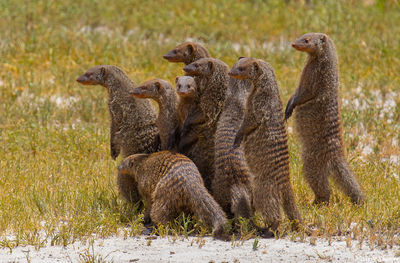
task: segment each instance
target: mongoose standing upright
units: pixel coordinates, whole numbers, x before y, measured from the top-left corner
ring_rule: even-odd
[[[281,218],[280,206],[282,205],[285,212],[290,220],[294,221],[294,226],[301,222],[301,218],[296,205],[292,188],[289,176],[289,155],[287,141],[287,135],[284,124],[283,109],[274,72],[271,66],[262,60],[250,58],[241,58],[239,62],[229,73],[229,76],[240,79],[248,79],[252,84],[251,90],[246,103],[246,109],[243,121],[237,134],[234,143],[235,147],[239,146],[242,140],[244,141],[244,151],[247,163],[254,176],[253,185],[253,203],[255,210],[261,214],[270,230],[275,231],[279,225]]]
[[[186,42],[184,43],[179,45],[164,55],[162,57],[170,62],[182,62],[186,64],[184,65],[187,65],[199,59],[204,58],[209,58],[210,56],[206,48],[205,48],[201,45],[197,43],[190,42]]]
[[[138,182],[138,188],[141,195],[147,204],[147,209],[145,215],[145,221],[149,221],[146,217],[151,219],[154,223],[164,224],[172,220],[182,212],[195,214],[195,216],[213,229],[214,236],[219,237],[223,234],[225,225],[227,221],[225,214],[221,208],[212,197],[204,186],[202,178],[195,164],[186,156],[168,151],[163,151],[151,154],[138,154],[127,157],[119,167],[119,173],[131,176]]]
[[[159,113],[156,122],[159,131],[161,146],[161,150],[168,150],[174,148],[174,143],[170,141],[172,135],[179,126],[179,122],[177,110],[178,98],[176,93],[173,87],[167,81],[159,79],[154,79],[145,82],[130,91],[131,95],[137,98],[149,98],[154,100],[158,103],[159,107]]]
[[[330,198],[330,192],[328,176],[332,175],[336,182],[351,199],[353,203],[359,204],[363,202],[365,197],[358,183],[345,158],[341,133],[341,125],[338,101],[338,67],[337,56],[333,42],[327,35],[320,33],[308,33],[296,40],[292,45],[297,50],[308,53],[308,59],[302,73],[299,85],[290,99],[286,107],[285,118],[289,118],[295,108],[295,129],[298,134],[302,148],[303,170],[304,175],[315,195],[314,204],[328,203]]]
[[[76,80],[83,85],[99,85],[103,86],[107,89],[109,96],[108,106],[111,118],[110,139],[111,158],[116,159],[120,153],[124,157],[138,153],[150,153],[155,152],[158,148],[157,138],[158,136],[158,130],[156,126],[156,114],[154,109],[148,101],[135,99],[128,95],[129,90],[135,87],[135,84],[122,70],[115,66],[106,65],[102,65],[91,68]],[[130,176],[121,175],[117,178],[117,182],[120,193],[127,201],[135,203],[140,200],[137,190],[136,182]]]
[[[194,115],[196,110],[201,114],[199,109],[197,109],[196,103],[198,100],[198,92],[197,85],[194,78],[189,76],[182,76],[176,78],[175,82],[176,86],[176,91],[179,95],[178,112],[179,122],[179,126],[172,136],[175,136],[169,141],[174,141],[178,146],[180,141],[180,134],[183,128],[184,122],[191,112]],[[192,129],[185,135],[187,140],[189,144],[192,144],[198,140],[198,132]]]
[[[193,160],[203,177],[207,189],[211,190],[211,183],[214,176],[215,146],[215,136],[216,126],[221,112],[224,105],[225,96],[229,78],[228,73],[228,66],[223,62],[219,60],[210,58],[203,58],[185,66],[184,69],[189,75],[196,76],[195,80],[199,92],[197,101],[194,108],[189,114],[185,121],[181,136],[179,147],[180,151]],[[198,140],[193,144],[188,140],[188,136],[185,135],[192,130],[198,131]]]
[[[246,99],[252,83],[247,80],[242,80],[230,78],[225,100],[225,104],[218,122],[215,137],[215,175],[212,184],[212,192],[215,199],[221,206],[229,217],[232,213],[236,218],[240,216],[244,218],[248,218],[252,216],[252,197],[251,184],[252,176],[246,164],[242,146],[232,150],[236,134],[243,120],[245,109]],[[237,67],[244,60],[239,60],[233,67]]]

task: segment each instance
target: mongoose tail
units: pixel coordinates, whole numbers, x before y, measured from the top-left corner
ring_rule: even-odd
[[[169,61],[170,62],[182,62],[186,64],[187,65],[201,58],[211,57],[210,56],[206,48],[205,48],[199,44],[191,42],[186,42],[184,43],[179,45],[167,53],[163,55],[163,58]]]

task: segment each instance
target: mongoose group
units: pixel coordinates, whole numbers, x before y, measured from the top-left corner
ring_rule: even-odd
[[[130,203],[145,202],[144,224],[164,224],[172,220],[182,212],[191,214],[211,228],[215,238],[225,238],[231,230],[227,225],[228,219],[248,218],[264,237],[274,236],[282,219],[281,207],[296,230],[305,225],[298,210],[290,180],[288,140],[285,121],[294,113],[295,129],[302,149],[303,173],[307,182],[315,195],[314,205],[329,204],[330,190],[328,178],[331,174],[338,185],[354,204],[363,204],[365,196],[345,158],[338,102],[338,67],[337,56],[333,42],[325,33],[309,33],[302,36],[292,44],[294,49],[308,53],[308,59],[302,72],[299,84],[284,111],[275,74],[271,65],[260,59],[240,57],[231,69],[222,61],[211,57],[206,48],[197,43],[187,42],[177,46],[162,57],[168,61],[184,63],[185,76],[175,78],[175,88],[167,81],[158,78],[144,82],[138,86],[118,67],[105,65],[93,67],[76,80],[83,85],[101,85],[107,88],[109,96],[109,110],[111,119],[110,136],[110,155],[114,160],[121,154],[124,159],[118,167],[117,183],[121,196]],[[148,99],[154,100],[159,106],[158,116]],[[262,221],[254,220],[256,215],[261,216]]]

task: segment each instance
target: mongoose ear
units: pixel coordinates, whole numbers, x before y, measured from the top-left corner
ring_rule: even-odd
[[[256,61],[252,64],[254,65],[254,69],[258,72],[260,67],[259,63]]]
[[[195,49],[194,45],[191,43],[189,43],[187,47],[187,50],[189,55],[193,53],[194,53]]]
[[[103,78],[106,74],[106,69],[103,65],[100,69],[100,77]]]
[[[325,43],[326,41],[326,35],[322,35],[320,39],[322,43]]]
[[[157,90],[160,90],[162,85],[160,81],[156,81],[155,84],[155,88],[156,86]]]
[[[210,60],[207,64],[208,69],[211,71],[212,71],[214,67],[214,63],[211,61]]]
[[[241,56],[237,59],[239,60],[246,57]]]
[[[176,85],[179,79],[179,76],[178,75],[175,79],[175,83]]]

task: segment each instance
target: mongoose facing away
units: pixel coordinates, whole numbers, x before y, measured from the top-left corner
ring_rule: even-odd
[[[158,103],[159,107],[159,113],[156,122],[159,132],[160,139],[161,145],[161,150],[166,150],[174,148],[174,143],[170,141],[171,137],[178,127],[179,123],[178,115],[177,110],[178,98],[176,93],[174,89],[171,84],[164,80],[160,79],[154,79],[145,82],[130,91],[131,95],[137,98],[149,98],[154,100]]]
[[[363,202],[365,197],[358,183],[345,158],[341,133],[341,125],[338,101],[338,67],[337,56],[333,42],[327,35],[320,33],[308,33],[296,40],[292,45],[297,50],[308,53],[308,59],[302,72],[299,85],[290,99],[286,107],[285,118],[289,118],[295,108],[295,128],[302,146],[303,173],[315,196],[315,204],[328,203],[330,198],[330,192],[328,176],[333,175],[334,180],[351,199],[353,203],[359,204]]]
[[[246,101],[251,84],[248,80],[242,80],[230,78],[226,94],[225,105],[223,109],[217,125],[215,139],[215,175],[212,184],[212,191],[214,199],[220,204],[229,217],[232,213],[236,218],[240,216],[244,218],[248,218],[252,216],[252,199],[251,182],[252,176],[246,164],[242,147],[232,149],[236,134],[243,120]],[[244,60],[239,60],[234,67],[236,67]]]
[[[228,73],[228,66],[223,62],[219,60],[210,58],[203,58],[183,67],[190,76],[196,76],[195,79],[198,91],[198,99],[195,106],[186,118],[183,129],[181,133],[181,138],[179,146],[179,150],[193,160],[203,177],[207,189],[211,189],[211,183],[214,176],[215,146],[215,134],[217,122],[223,107],[229,78]],[[186,136],[193,130],[198,132],[198,140],[193,144],[188,140],[189,136]]]
[[[109,96],[108,106],[111,118],[110,139],[110,144],[111,156],[114,160],[120,154],[124,157],[138,153],[151,153],[156,151],[158,147],[157,140],[158,131],[156,125],[156,114],[154,109],[148,101],[135,99],[129,96],[129,90],[135,87],[135,83],[118,67],[109,65],[102,65],[91,68],[76,80],[83,85],[99,85],[103,86],[107,89]],[[128,201],[135,203],[140,200],[137,191],[136,184],[130,176],[120,175],[117,179],[118,187],[121,195]]]
[[[229,76],[240,79],[248,79],[252,84],[251,90],[246,103],[246,109],[243,121],[237,134],[234,143],[236,148],[243,139],[246,161],[254,177],[253,182],[253,203],[255,210],[262,215],[267,225],[272,231],[276,230],[281,220],[280,206],[282,205],[284,210],[288,217],[293,222],[296,227],[302,221],[296,205],[293,192],[289,176],[289,157],[287,141],[287,135],[284,123],[283,109],[274,72],[271,66],[262,60],[250,58],[241,58],[239,62],[229,73]]]
[[[221,208],[212,197],[204,186],[202,178],[195,164],[188,158],[184,155],[167,151],[163,151],[151,154],[138,154],[129,156],[123,161],[119,167],[119,173],[131,176],[138,182],[138,189],[140,194],[144,199],[147,205],[147,209],[145,215],[145,221],[151,219],[154,223],[161,224],[165,224],[175,218],[182,212],[194,214],[199,219],[212,228],[214,234],[217,238],[224,234],[224,227],[227,221],[225,214]]]
[[[187,65],[201,58],[206,58],[210,57],[210,56],[206,48],[205,48],[201,45],[197,43],[190,42],[186,42],[184,43],[179,45],[164,55],[162,57],[170,62],[182,62],[186,64],[184,65]]]

